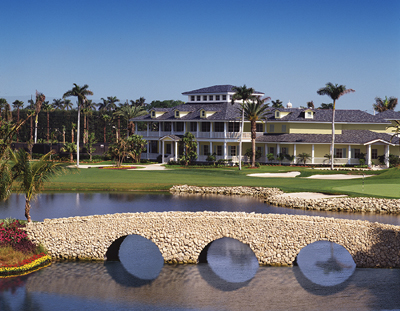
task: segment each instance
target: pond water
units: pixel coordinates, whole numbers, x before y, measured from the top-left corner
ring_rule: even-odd
[[[59,262],[29,275],[0,280],[0,310],[295,310],[400,310],[400,269],[356,269],[353,259],[342,246],[325,241],[315,242],[302,249],[297,258],[298,267],[269,267],[259,266],[253,252],[248,246],[234,239],[224,238],[214,241],[208,248],[205,261],[196,265],[164,265],[160,252],[151,241],[139,236],[131,235],[122,242],[119,253],[120,261],[96,262]],[[243,197],[171,195],[166,193],[136,193],[50,193],[41,195],[32,205],[31,215],[34,220],[49,218],[77,216],[123,212],[167,211],[240,211],[262,213],[283,213],[361,219],[396,224],[400,224],[398,216],[316,212],[273,207],[253,198]],[[24,213],[24,200],[22,196],[13,195],[10,200],[0,205],[0,218],[12,217],[21,218]]]
[[[333,212],[315,211],[272,206],[256,198],[243,196],[202,195],[173,195],[167,192],[133,192],[121,193],[117,192],[103,193],[81,192],[83,193],[43,193],[32,203],[31,214],[32,220],[41,221],[46,218],[54,218],[130,212],[146,212],[153,211],[157,212],[170,211],[219,211],[267,213],[304,215],[365,220],[389,224],[400,225],[400,215],[395,215],[364,213]],[[6,202],[0,202],[0,218],[24,218],[24,212],[25,200],[23,195],[13,194]]]

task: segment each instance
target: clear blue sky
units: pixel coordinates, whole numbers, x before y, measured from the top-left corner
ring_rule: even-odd
[[[400,96],[400,0],[327,1],[323,0],[230,1],[169,1],[163,0],[67,1],[20,1],[0,1],[1,22],[0,31],[0,96],[13,100],[16,96],[24,99],[37,90],[44,93],[48,98],[59,98],[76,83],[80,85],[87,84],[94,93],[93,100],[115,95],[122,101],[144,97],[146,101],[170,99],[186,100],[182,92],[218,84],[248,85],[285,104],[290,100],[295,108],[313,99],[315,106],[330,102],[329,97],[317,95],[316,91],[328,82],[342,84],[357,91],[339,98],[337,108],[348,108],[372,111],[375,96]]]

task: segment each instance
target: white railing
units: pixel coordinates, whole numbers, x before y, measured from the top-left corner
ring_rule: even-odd
[[[225,132],[227,133],[221,132],[193,132],[194,136],[197,138],[204,138],[227,139],[239,139],[240,137],[240,132]],[[163,137],[169,135],[183,135],[186,133],[182,132],[162,131],[138,131],[135,133],[144,137]],[[243,135],[243,139],[251,139],[251,132],[244,132]],[[257,132],[256,135],[258,137],[263,135],[263,133],[261,132]]]
[[[159,153],[145,153],[147,152],[141,154],[141,159],[148,159],[146,160],[152,159],[156,159],[158,157]]]

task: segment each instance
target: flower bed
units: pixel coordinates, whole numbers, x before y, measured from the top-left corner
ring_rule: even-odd
[[[135,169],[138,167],[134,166],[123,166],[117,167],[113,166],[109,166],[107,167],[99,167],[99,169],[103,169],[116,170],[122,170],[131,169]]]
[[[47,266],[51,264],[51,257],[45,254],[46,253],[43,253],[32,256],[31,258],[26,259],[19,263],[15,265],[6,265],[0,266],[0,278],[8,277],[18,275],[23,275],[37,270],[43,267]]]

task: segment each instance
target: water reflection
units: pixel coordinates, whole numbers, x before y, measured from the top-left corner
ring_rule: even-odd
[[[128,235],[123,241],[120,246],[119,253],[119,258],[122,265],[127,272],[137,278],[143,280],[153,280],[157,278],[164,264],[164,260],[160,251],[157,246],[151,241],[139,235]]]
[[[249,246],[235,239],[225,237],[212,242],[207,252],[207,260],[210,267],[214,273],[227,282],[237,283],[246,282],[252,279],[256,273],[259,266],[258,261],[254,253]]]
[[[298,265],[294,270],[297,279],[304,288],[320,295],[330,295],[336,292],[344,290],[348,283],[348,281],[355,271],[356,265],[352,257],[344,247],[335,243],[327,241],[317,241],[303,248],[298,255],[296,261]]]
[[[34,220],[41,221],[45,218],[55,218],[131,212],[145,212],[154,211],[158,212],[171,211],[230,211],[263,213],[304,215],[330,217],[365,220],[396,225],[400,225],[400,215],[361,213],[335,212],[314,211],[271,206],[256,198],[248,197],[213,195],[172,195],[168,193],[135,192],[125,193],[103,193],[84,192],[80,193],[43,193],[32,204],[31,215]],[[0,202],[0,218],[23,218],[25,201],[23,195],[13,194],[8,201]]]
[[[400,309],[400,269],[356,269],[354,275],[346,281],[347,286],[344,290],[327,295],[319,295],[314,292],[306,290],[297,281],[295,274],[296,268],[300,271],[299,267],[270,267],[261,266],[252,280],[248,284],[234,291],[221,290],[209,284],[198,268],[208,265],[164,265],[157,279],[142,286],[134,286],[133,277],[128,273],[123,273],[121,262],[98,263],[94,262],[61,262],[31,274],[22,288],[18,288],[13,294],[9,291],[0,293],[0,305],[6,310],[18,311],[25,310],[97,310],[101,311],[118,310],[226,310],[236,311],[251,310],[365,310]],[[34,308],[24,308],[26,298]]]

